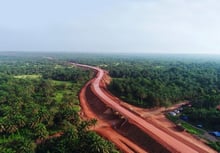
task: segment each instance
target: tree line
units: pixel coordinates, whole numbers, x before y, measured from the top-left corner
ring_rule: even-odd
[[[113,78],[109,88],[112,92],[126,100],[134,104],[145,107],[151,107],[166,106],[177,102],[183,100],[188,100],[193,101],[196,97],[208,95],[213,97],[219,90],[220,85],[219,78],[220,74],[219,67],[220,69],[220,64],[217,65],[213,63],[186,63],[182,62],[162,61],[154,61],[138,62],[136,63],[128,61],[127,62],[116,64],[118,65],[112,65],[108,67],[109,73]]]

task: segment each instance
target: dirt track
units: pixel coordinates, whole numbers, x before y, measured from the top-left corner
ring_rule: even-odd
[[[83,109],[84,115],[90,118],[98,118],[99,125],[93,129],[115,143],[123,152],[171,152],[202,153],[210,153],[215,151],[211,149],[207,146],[201,143],[194,143],[197,141],[189,141],[192,139],[187,139],[178,135],[164,127],[159,121],[155,121],[153,118],[146,120],[141,117],[137,114],[130,111],[119,103],[115,101],[115,97],[110,94],[100,87],[104,75],[104,71],[102,69],[90,66],[85,65],[77,64],[77,66],[92,69],[97,72],[96,77],[87,83],[80,93],[80,97],[81,105]],[[149,136],[153,138],[150,142],[154,142],[154,146],[148,144],[148,149],[145,147],[146,143],[141,144],[141,141],[138,142],[138,137],[144,135],[145,133],[146,137],[143,137],[143,141],[149,142],[149,137]],[[120,117],[124,120],[123,125],[115,114],[115,113],[120,114]],[[161,149],[156,150],[152,150],[154,149],[149,147],[157,147]],[[108,108],[115,110],[107,113]],[[129,135],[129,128],[134,130],[131,130]],[[121,128],[117,128],[119,124]],[[134,136],[129,136],[133,133]],[[114,125],[116,129],[113,129]],[[140,134],[134,134],[138,132]],[[115,112],[113,114],[110,112]]]

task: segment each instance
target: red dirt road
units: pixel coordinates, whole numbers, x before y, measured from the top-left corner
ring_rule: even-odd
[[[161,127],[161,125],[157,124],[154,122],[144,120],[143,118],[125,108],[118,103],[113,100],[112,95],[108,95],[108,93],[103,91],[104,90],[100,88],[100,84],[102,80],[104,75],[104,71],[101,69],[96,67],[85,65],[80,64],[76,64],[77,66],[91,69],[96,71],[97,72],[96,77],[92,80],[91,81],[91,89],[94,94],[104,103],[109,107],[118,112],[123,116],[131,123],[137,126],[138,127],[148,135],[158,142],[171,152],[193,153],[209,153],[216,152],[207,146],[199,143],[193,143],[190,141],[185,140],[187,139],[180,139],[180,137],[177,137],[170,132],[170,131],[165,128]]]
[[[88,89],[90,85],[93,80],[90,80],[81,90],[80,94],[79,92],[80,104],[82,108],[81,116],[85,119],[92,119],[94,118],[98,120],[98,122],[95,127],[92,128],[93,131],[95,131],[115,144],[122,152],[129,153],[147,153],[147,151],[143,149],[130,140],[125,137],[119,133],[115,131],[110,124],[109,124],[101,117],[97,115],[91,109],[88,103],[89,98],[87,96],[86,98],[86,93],[87,87]]]

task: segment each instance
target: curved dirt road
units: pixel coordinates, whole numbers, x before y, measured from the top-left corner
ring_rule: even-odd
[[[135,125],[141,129],[150,136],[166,148],[171,152],[194,153],[209,153],[216,152],[207,146],[199,144],[192,143],[183,139],[181,140],[172,135],[167,131],[167,133],[161,126],[161,128],[156,125],[153,123],[148,122],[136,114],[133,113],[119,104],[114,101],[109,95],[100,88],[100,83],[102,80],[104,73],[105,72],[101,69],[96,67],[80,64],[76,64],[77,66],[91,69],[96,71],[97,72],[96,76],[91,82],[91,88],[93,93],[104,103],[109,107],[118,112],[122,115],[131,123]]]

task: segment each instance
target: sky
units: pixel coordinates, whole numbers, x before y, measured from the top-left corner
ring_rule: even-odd
[[[61,0],[0,0],[0,51],[36,51],[77,52],[128,53],[200,53],[207,53],[220,54],[220,0]]]

